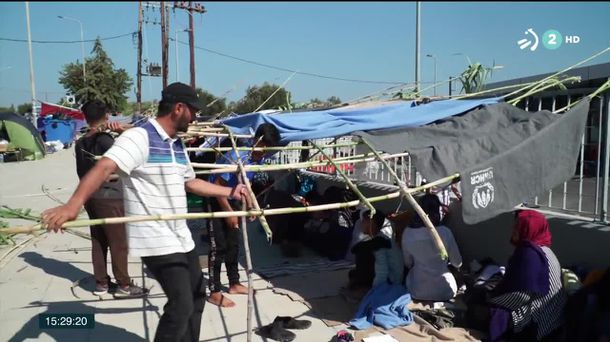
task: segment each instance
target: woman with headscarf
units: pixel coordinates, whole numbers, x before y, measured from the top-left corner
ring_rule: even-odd
[[[567,297],[561,279],[561,267],[555,255],[550,248],[551,244],[551,236],[547,220],[541,213],[531,210],[521,210],[516,213],[516,219],[511,239],[511,243],[516,246],[515,250],[509,260],[505,275],[502,281],[494,290],[490,299],[491,307],[491,317],[489,329],[491,341],[507,337],[513,337],[520,341],[541,340],[557,330],[562,323],[562,316]]]
[[[426,228],[424,223],[418,215],[414,216],[409,225],[403,232],[401,242],[404,263],[408,270],[406,278],[406,286],[412,298],[417,300],[438,302],[452,299],[457,293],[457,283],[455,278],[448,268],[449,264],[457,268],[462,266],[462,258],[456,242],[452,233],[446,226],[440,224],[440,212],[441,204],[439,198],[432,194],[426,194],[419,201],[421,207],[428,216],[438,233],[447,251],[449,259],[448,261],[442,259],[433,239],[430,231]]]

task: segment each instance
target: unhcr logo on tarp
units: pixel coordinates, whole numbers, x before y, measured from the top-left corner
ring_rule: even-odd
[[[491,167],[486,169],[478,171],[472,172],[470,176],[470,183],[473,187],[472,199],[473,207],[477,209],[487,208],[486,207],[493,202],[494,198],[494,186],[492,185],[493,179],[493,168]]]

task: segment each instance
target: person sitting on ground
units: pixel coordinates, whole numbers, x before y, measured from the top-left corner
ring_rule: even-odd
[[[90,227],[92,250],[93,273],[96,284],[94,294],[101,296],[111,290],[116,298],[133,297],[139,297],[146,294],[146,290],[134,284],[128,273],[128,246],[125,225],[121,224],[104,224]],[[97,99],[85,103],[82,107],[89,129],[75,144],[75,151],[77,174],[81,180],[96,164],[94,157],[103,155],[114,144],[114,137],[105,130],[122,133],[124,128],[116,122],[108,122],[108,110],[105,104]],[[90,219],[95,219],[124,216],[122,184],[119,179],[109,179],[85,202],[84,206]],[[118,288],[113,287],[107,272],[107,259],[108,251],[110,249],[112,269],[118,284]]]
[[[330,228],[327,235],[326,244],[326,255],[331,261],[344,260],[349,250],[349,247],[352,237],[355,221],[358,217],[358,212],[350,207],[330,211],[331,213],[329,220],[330,224]],[[355,194],[350,190],[334,186],[331,186],[325,190],[323,197],[326,203],[342,203],[351,201],[357,198]]]
[[[229,217],[224,219],[213,220],[209,227],[210,244],[209,261],[209,287],[211,293],[207,300],[211,303],[223,307],[232,307],[236,304],[226,297],[222,295],[220,278],[221,264],[225,263],[229,280],[229,294],[248,294],[248,288],[240,283],[238,269],[239,243],[239,217]],[[266,153],[262,151],[231,151],[219,157],[218,164],[234,164],[238,157],[244,165],[263,164]],[[257,129],[254,136],[255,143],[253,147],[263,147],[278,146],[280,139],[278,128],[269,123],[263,123]],[[241,201],[231,201],[226,197],[218,197],[210,202],[213,211],[226,211],[241,210]],[[208,181],[219,185],[232,187],[238,184],[238,173],[228,173],[211,175]],[[247,172],[246,175],[250,181],[254,178],[255,172]]]
[[[334,210],[312,212],[310,218],[305,224],[303,238],[304,243],[321,255],[328,258],[332,261],[340,260],[345,258],[348,252],[354,226],[353,221],[353,214],[351,210],[347,209]],[[321,196],[315,191],[310,192],[307,197],[307,205],[316,205],[346,202],[350,200],[351,193],[338,187],[332,186],[325,190]]]
[[[304,225],[302,241],[307,246],[315,251],[320,255],[325,256],[326,246],[328,244],[326,235],[330,229],[330,224],[331,210],[325,210],[323,211],[315,211],[310,213],[308,218]],[[317,191],[313,191],[308,194],[307,195],[305,200],[306,206],[314,206],[324,204],[326,203],[321,195]]]
[[[419,215],[414,215],[408,226],[403,232],[401,242],[404,263],[408,270],[406,278],[406,286],[413,299],[423,301],[432,301],[437,302],[446,301],[454,298],[457,292],[457,285],[455,277],[448,268],[449,264],[457,268],[462,266],[462,258],[456,242],[452,233],[446,226],[440,225],[440,210],[441,204],[437,196],[429,193],[422,196],[418,202],[436,229],[448,253],[448,262],[442,259],[436,246],[431,233]]]
[[[391,242],[391,248],[381,248],[375,252],[375,277],[372,286],[374,287],[382,283],[389,283],[395,285],[402,285],[404,278],[404,262],[402,256],[402,252],[400,249],[400,240],[401,234],[396,234],[390,222],[381,211],[376,213],[371,220],[369,217],[371,211],[366,211],[363,216],[363,226],[369,226],[368,231],[371,233],[377,232],[375,236],[380,236]]]
[[[392,257],[392,240],[386,232],[382,231],[384,227],[385,216],[382,212],[378,211],[370,219],[370,211],[365,211],[362,217],[362,225],[363,233],[366,237],[361,241],[355,244],[351,250],[355,257],[356,268],[352,270],[348,273],[349,281],[348,287],[350,290],[369,289],[384,282],[389,282],[394,284],[402,282],[402,274],[403,270],[402,263],[395,262],[395,257]]]
[[[515,250],[509,260],[504,277],[492,293],[489,301],[491,305],[489,330],[490,340],[494,341],[507,337],[513,337],[520,341],[540,340],[554,333],[563,322],[563,310],[567,300],[567,295],[564,290],[561,278],[562,276],[560,263],[550,248],[551,244],[551,235],[547,221],[543,214],[532,210],[521,210],[516,212],[516,220],[511,238],[511,243],[516,246]]]
[[[273,235],[272,243],[280,245],[283,256],[290,257],[300,257],[302,248],[302,239],[304,227],[309,218],[309,213],[302,212],[282,215],[273,215],[266,217],[268,223]],[[303,203],[286,191],[274,188],[272,179],[268,177],[255,177],[262,174],[257,173],[252,182],[252,189],[257,196],[262,207],[269,209],[288,207],[304,207]]]

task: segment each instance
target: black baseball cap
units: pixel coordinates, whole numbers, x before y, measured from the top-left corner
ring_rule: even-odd
[[[199,102],[199,98],[195,90],[190,86],[180,82],[176,82],[167,86],[162,92],[162,96],[161,101],[172,103],[176,103],[181,102],[186,104],[196,109],[197,110],[201,110],[201,105]]]

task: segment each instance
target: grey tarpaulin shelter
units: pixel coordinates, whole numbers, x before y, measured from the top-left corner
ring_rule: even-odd
[[[361,132],[355,133],[366,139],[378,150],[390,153],[409,152],[419,172],[426,178],[432,180],[456,173],[461,174],[463,199],[463,217],[465,223],[472,224],[491,218],[501,213],[509,211],[527,199],[549,190],[575,175],[579,148],[579,142],[584,132],[590,100],[585,98],[565,114],[555,114],[549,111],[527,112],[506,103],[491,105],[421,127]]]

